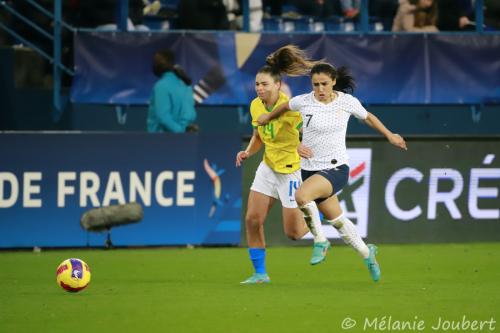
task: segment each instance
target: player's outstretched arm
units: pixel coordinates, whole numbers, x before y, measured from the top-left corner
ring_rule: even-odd
[[[290,103],[286,102],[279,105],[271,112],[266,114],[262,114],[257,120],[257,123],[261,126],[268,124],[270,121],[279,117],[285,112],[290,110],[289,104]]]
[[[393,133],[388,129],[385,126],[376,116],[369,112],[368,111],[368,116],[365,120],[365,123],[379,132],[387,138],[390,143],[402,149],[407,150],[406,141],[398,134]]]
[[[246,149],[243,151],[238,152],[236,158],[236,167],[240,167],[243,161],[245,160],[254,154],[259,151],[263,144],[260,138],[257,130],[254,130],[250,141]]]
[[[297,151],[300,157],[303,158],[311,158],[314,156],[311,148],[306,146],[301,143],[300,143],[298,147],[297,146]]]

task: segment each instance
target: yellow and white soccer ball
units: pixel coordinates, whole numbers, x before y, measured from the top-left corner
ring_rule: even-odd
[[[81,259],[74,258],[70,258],[63,261],[58,267],[56,273],[57,284],[65,290],[69,292],[79,292],[87,287],[91,279],[91,274],[89,266]]]

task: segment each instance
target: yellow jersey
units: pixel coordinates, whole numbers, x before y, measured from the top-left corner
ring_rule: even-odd
[[[253,100],[250,107],[253,128],[258,130],[259,136],[265,146],[265,150],[263,160],[270,168],[276,172],[286,174],[292,173],[300,168],[300,156],[298,155],[297,148],[299,144],[299,131],[302,125],[302,119],[299,112],[292,111],[288,111],[278,118],[273,120],[265,126],[258,126],[257,120],[261,114],[268,113],[272,111],[275,107],[283,103],[288,102],[289,98],[281,91],[278,100],[272,109],[267,109],[265,103],[258,97]]]

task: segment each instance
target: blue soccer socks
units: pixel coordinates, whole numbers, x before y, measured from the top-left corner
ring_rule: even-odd
[[[265,262],[266,254],[266,249],[264,248],[249,248],[248,250],[250,258],[252,262],[255,272],[256,273],[261,274],[265,274],[266,272]]]

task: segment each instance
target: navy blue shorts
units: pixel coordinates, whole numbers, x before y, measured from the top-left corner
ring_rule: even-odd
[[[324,198],[319,198],[315,200],[317,204],[323,201],[336,194],[345,187],[348,181],[349,177],[349,165],[344,164],[335,168],[322,170],[311,171],[305,170],[301,170],[302,180],[303,182],[308,178],[315,174],[321,175],[329,181],[332,185],[333,191],[328,197]]]

